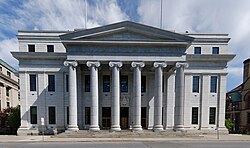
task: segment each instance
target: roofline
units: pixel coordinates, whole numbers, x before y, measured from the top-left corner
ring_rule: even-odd
[[[75,31],[65,30],[18,30],[18,33],[70,33]]]
[[[19,72],[14,68],[11,66],[6,62],[1,59],[0,60],[0,64],[1,64],[14,73],[15,73]]]

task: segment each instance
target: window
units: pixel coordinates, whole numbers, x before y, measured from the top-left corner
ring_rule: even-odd
[[[48,91],[53,92],[55,91],[55,75],[48,75]]]
[[[54,52],[54,45],[47,45],[47,52]]]
[[[49,109],[49,124],[56,124],[56,112],[55,107],[51,107],[51,106],[47,109]]]
[[[146,76],[142,76],[141,79],[141,92],[146,92]]]
[[[209,121],[209,124],[215,124],[216,112],[216,108],[214,107],[210,107]]]
[[[35,52],[35,45],[28,45],[28,52]]]
[[[30,106],[30,120],[31,124],[37,124],[37,107],[35,106]]]
[[[212,47],[212,54],[219,54],[219,47]]]
[[[211,76],[210,87],[210,92],[212,93],[216,93],[217,91],[217,76]]]
[[[199,76],[193,76],[193,88],[192,92],[197,93],[199,93]]]
[[[90,75],[85,75],[85,92],[90,92]]]
[[[2,71],[2,67],[0,65],[0,74]]]
[[[247,124],[250,125],[250,112],[248,112],[247,115]]]
[[[69,124],[69,107],[67,105],[67,124]]]
[[[121,92],[128,92],[128,76],[121,76],[120,86],[121,88]]]
[[[192,124],[198,124],[198,107],[192,107]]]
[[[90,107],[85,107],[85,124],[88,125],[90,124],[90,119],[91,121],[90,114]]]
[[[10,78],[11,78],[11,74],[8,70],[7,72],[7,76]]]
[[[66,92],[70,91],[69,90],[69,75],[66,75]]]
[[[8,109],[9,107],[10,109],[10,102],[8,102],[6,104]]]
[[[201,47],[194,47],[194,54],[201,54]]]
[[[103,78],[103,92],[110,92],[110,76],[108,75],[104,75]]]
[[[30,91],[36,91],[36,75],[32,74],[29,75],[30,79]]]
[[[9,97],[10,95],[10,90],[11,88],[10,87],[6,87],[6,96]]]

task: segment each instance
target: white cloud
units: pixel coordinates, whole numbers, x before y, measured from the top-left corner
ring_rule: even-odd
[[[7,39],[0,42],[0,59],[2,59],[6,62],[12,66],[16,69],[18,68],[18,61],[12,57],[11,53],[9,52],[13,51],[17,51],[18,50],[18,46],[17,39],[15,38],[11,38],[13,39]]]

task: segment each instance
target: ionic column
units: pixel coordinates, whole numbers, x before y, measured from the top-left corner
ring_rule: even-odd
[[[162,70],[168,65],[164,62],[154,62],[155,72],[155,87],[154,108],[154,125],[153,130],[156,131],[161,131],[163,130],[162,119],[162,80]]]
[[[111,117],[112,115],[111,122],[111,130],[114,131],[119,131],[121,130],[120,125],[120,79],[119,68],[122,67],[122,63],[120,62],[109,62],[109,65],[112,69],[112,100]]]
[[[184,131],[184,105],[185,91],[185,87],[184,68],[187,68],[188,66],[188,64],[187,63],[183,63],[177,62],[176,65],[177,70],[176,71],[176,80],[175,97],[175,113],[174,118],[175,116],[174,123],[174,129],[177,131]]]
[[[69,120],[68,131],[78,131],[79,129],[77,123],[77,83],[76,72],[76,68],[78,64],[76,61],[66,61],[65,60],[64,65],[69,67]]]
[[[142,131],[141,120],[141,68],[142,68],[146,65],[142,62],[132,62],[131,65],[134,69],[134,73],[133,86],[133,99],[134,103],[133,126],[133,130],[136,131]]]
[[[91,103],[91,121],[90,125],[89,130],[93,131],[97,131],[100,130],[98,122],[98,90],[98,67],[100,66],[100,62],[93,62],[89,61],[85,64],[89,67],[90,71],[90,87]]]

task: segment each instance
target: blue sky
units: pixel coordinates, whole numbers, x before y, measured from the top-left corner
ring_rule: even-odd
[[[242,83],[242,76],[243,66],[242,62],[246,59],[250,57],[250,8],[249,10],[250,0],[167,0],[163,0],[163,28],[169,30],[174,30],[177,32],[185,32],[187,29],[189,32],[200,33],[228,33],[231,38],[229,45],[229,51],[238,55],[229,63],[228,67],[229,72],[227,90],[231,89]],[[85,4],[84,0],[0,0],[0,58],[4,60],[14,67],[18,69],[18,61],[11,56],[10,51],[18,51],[18,45],[16,35],[18,30],[72,30],[75,28],[83,28],[85,23],[84,15],[85,11]],[[87,27],[90,28],[98,26],[117,22],[125,20],[129,20],[157,27],[160,27],[160,0],[87,0],[88,8],[88,16]]]

